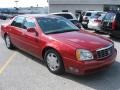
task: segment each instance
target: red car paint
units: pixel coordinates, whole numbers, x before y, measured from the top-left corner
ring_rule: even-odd
[[[1,33],[3,38],[6,33],[10,36],[12,43],[17,47],[34,56],[43,60],[43,56],[44,52],[45,49],[50,47],[56,50],[61,55],[64,65],[66,71],[72,73],[79,75],[83,74],[82,75],[90,73],[95,72],[108,66],[112,64],[115,60],[117,53],[116,49],[114,47],[114,50],[111,56],[101,59],[103,60],[98,60],[96,56],[96,50],[100,48],[103,48],[111,44],[112,42],[112,41],[108,39],[98,35],[91,33],[87,32],[83,30],[78,31],[61,33],[57,34],[49,34],[47,35],[43,33],[36,20],[36,27],[35,29],[38,34],[36,37],[35,33],[27,32],[27,30],[24,30],[20,28],[12,26],[11,25],[12,19],[8,25],[2,25],[1,28]],[[94,55],[95,56],[94,60],[88,61],[78,61],[76,58],[76,50],[81,48],[84,49],[90,50]],[[27,16],[35,19],[35,17],[33,16]]]

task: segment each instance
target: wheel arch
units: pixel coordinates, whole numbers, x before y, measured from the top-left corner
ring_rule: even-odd
[[[3,36],[4,36],[4,40],[7,34],[8,36],[8,33],[6,31]]]
[[[56,51],[61,57],[62,59],[62,57],[58,50],[57,49],[50,46],[45,47],[42,51],[42,58],[44,59],[45,52],[50,49],[52,49]]]

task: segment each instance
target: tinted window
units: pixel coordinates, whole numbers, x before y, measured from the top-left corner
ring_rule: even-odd
[[[117,13],[116,18],[116,20],[120,22],[120,13]]]
[[[91,16],[91,13],[87,12],[89,13],[86,13],[86,16]]]
[[[31,18],[26,18],[24,25],[24,29],[31,28],[35,28],[35,20]]]
[[[42,18],[37,18],[38,23],[41,28],[42,29],[44,33],[56,33],[63,32],[74,31],[79,30],[77,27],[68,20],[62,17],[40,17]]]
[[[57,14],[55,15],[61,16],[67,19],[73,19],[73,17],[69,14]]]
[[[22,28],[23,24],[25,18],[21,16],[20,16],[16,18],[15,19],[12,23],[11,25],[14,26]]]
[[[79,21],[75,20],[71,20],[71,22],[79,28],[81,28],[81,23],[80,25]]]
[[[68,12],[68,10],[62,10],[62,12]]]
[[[79,23],[79,21],[75,20],[71,20],[72,23],[75,24]]]

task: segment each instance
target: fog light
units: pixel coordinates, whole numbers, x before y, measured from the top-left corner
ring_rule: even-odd
[[[77,69],[75,69],[75,72],[78,73],[80,71]]]
[[[78,73],[79,71],[80,70],[72,67],[69,67],[69,70],[74,73]]]
[[[70,71],[73,71],[75,69],[73,67],[69,67]]]

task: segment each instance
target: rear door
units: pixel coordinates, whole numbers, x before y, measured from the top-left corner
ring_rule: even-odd
[[[25,20],[25,18],[21,16],[19,16],[15,18],[15,21],[14,19],[12,23],[11,24],[9,32],[10,30],[10,37],[14,45],[18,47],[18,48],[22,48],[23,42],[22,37],[24,33],[22,29],[24,20]]]
[[[115,20],[116,15],[114,14],[116,13],[111,13],[109,17],[108,29],[111,30],[114,28],[112,26],[114,25],[112,25]]]
[[[116,29],[120,31],[120,13],[117,13],[116,18],[115,18],[117,26]]]
[[[113,13],[107,13],[102,22],[103,29],[106,30],[112,30],[112,23],[115,17],[115,14]]]

